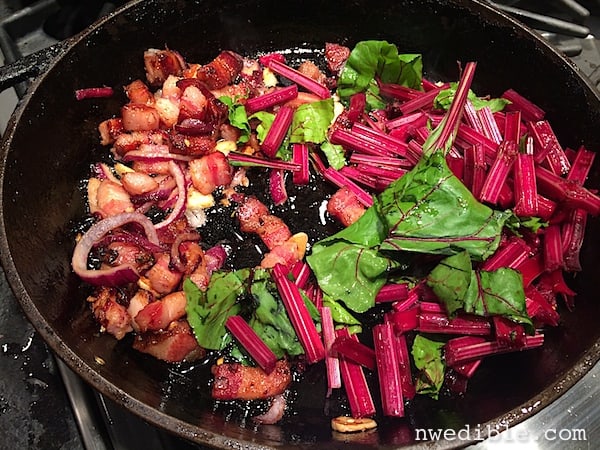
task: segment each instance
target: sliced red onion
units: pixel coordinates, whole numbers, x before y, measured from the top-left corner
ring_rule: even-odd
[[[224,264],[227,257],[227,252],[225,248],[221,245],[216,245],[205,251],[206,264],[206,268],[209,274],[221,268]]]
[[[131,222],[137,223],[142,226],[149,241],[154,244],[159,245],[159,239],[151,220],[142,214],[135,212],[128,212],[109,217],[100,221],[95,224],[81,237],[74,250],[72,258],[72,266],[75,273],[83,280],[94,285],[99,285],[116,286],[136,281],[140,276],[137,272],[130,264],[125,264],[112,268],[96,270],[91,270],[87,268],[87,262],[89,253],[93,246],[109,232]]]
[[[284,394],[280,394],[273,397],[268,411],[263,414],[253,417],[253,421],[263,424],[274,424],[278,422],[283,416],[285,412],[286,406],[286,400]]]
[[[166,227],[183,214],[184,212],[187,200],[187,186],[184,173],[181,167],[173,161],[169,161],[169,170],[176,182],[178,193],[176,202],[170,214],[161,222],[155,225],[156,231]]]
[[[132,150],[126,153],[121,159],[126,162],[142,160],[143,161],[169,161],[173,160],[184,161],[191,161],[194,157],[190,155],[186,155],[173,153],[156,149],[155,151],[141,150]]]
[[[140,235],[127,232],[123,232],[121,233],[115,233],[107,235],[95,244],[95,246],[105,246],[113,242],[118,242],[131,243],[151,253],[161,252],[165,250],[163,247],[152,242],[147,238]]]
[[[269,178],[270,190],[271,197],[275,205],[280,205],[284,204],[288,200],[288,196],[285,184],[285,172],[280,169],[270,169],[270,174]]]
[[[193,136],[202,135],[209,135],[215,131],[215,125],[196,118],[186,118],[179,123],[174,126],[175,130],[180,133]]]

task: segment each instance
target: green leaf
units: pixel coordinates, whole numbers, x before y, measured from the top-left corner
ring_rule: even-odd
[[[416,367],[419,371],[415,384],[415,388],[417,393],[428,395],[437,400],[442,385],[444,381],[445,371],[445,365],[442,359],[442,349],[445,343],[436,341],[426,338],[421,335],[417,335],[414,340],[411,352]]]
[[[527,313],[522,277],[518,271],[508,268],[501,268],[494,271],[474,270],[467,253],[463,252],[443,259],[431,272],[427,278],[427,283],[432,289],[436,295],[445,305],[449,313],[452,314],[461,309],[468,313],[486,317],[497,315],[505,317],[515,322],[526,325],[529,331],[533,331],[532,322]]]
[[[188,321],[200,346],[206,349],[215,350],[222,350],[230,342],[231,338],[225,327],[225,322],[229,316],[238,314],[242,308],[237,298],[245,291],[245,283],[249,274],[249,269],[243,269],[232,272],[216,272],[212,274],[210,283],[206,291],[200,289],[188,278],[184,280],[183,287],[187,299],[186,310]]]
[[[255,269],[252,279],[251,291],[256,307],[248,323],[274,353],[278,358],[282,358],[285,354],[293,356],[303,354],[304,352],[286,312],[285,308],[279,297],[277,289],[267,270],[261,269]]]
[[[421,90],[422,70],[422,57],[418,54],[399,54],[396,46],[385,41],[370,40],[358,42],[350,54],[338,80],[337,91],[341,99],[347,99],[354,94],[360,92],[367,92],[367,103],[373,108],[380,107],[379,91],[375,79],[379,78],[383,83],[393,83]]]
[[[330,166],[337,170],[340,169],[346,165],[345,152],[343,146],[335,144],[330,143],[329,141],[324,141],[320,147],[327,159]]]
[[[333,98],[303,104],[298,106],[293,116],[291,127],[290,143],[313,143],[320,144],[326,140],[328,128],[332,121],[334,116],[334,109]]]
[[[323,297],[323,305],[330,308],[333,321],[336,324],[343,324],[349,326],[361,326],[360,321],[355,318],[351,313],[338,302],[330,298],[328,295],[324,294]]]
[[[438,151],[427,157],[423,157],[413,169],[391,184],[379,197],[381,215],[386,222],[389,232],[387,237],[381,246],[381,250],[420,252],[447,255],[467,250],[471,256],[479,260],[484,260],[495,252],[499,244],[502,228],[510,213],[496,211],[479,202],[448,167],[443,153]]]
[[[256,129],[258,141],[262,144],[265,138],[267,133],[271,126],[274,120],[275,116],[274,114],[264,111],[258,111],[250,116],[249,119],[257,119],[261,122],[257,125]]]
[[[510,101],[502,98],[490,98],[478,97],[473,91],[469,90],[468,98],[471,102],[476,110],[478,110],[486,106],[490,108],[492,112],[498,112],[504,110],[505,106],[510,103]],[[434,100],[434,108],[448,110],[451,104],[457,89],[457,82],[450,83],[450,87],[441,91]]]
[[[241,130],[240,136],[238,140],[239,143],[244,143],[248,141],[251,130],[248,120],[245,107],[229,96],[222,96],[218,99],[228,106],[229,121],[231,125]]]

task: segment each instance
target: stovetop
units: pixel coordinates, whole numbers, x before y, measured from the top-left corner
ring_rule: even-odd
[[[68,450],[95,449],[99,450],[151,448],[158,449],[199,450],[203,447],[183,441],[152,426],[125,411],[87,386],[67,367],[55,358],[23,314],[0,267],[0,448],[59,449]],[[490,439],[471,446],[471,450],[503,448],[509,445],[513,448],[564,449],[593,449],[600,436],[600,363],[556,402],[542,410],[531,418]],[[0,66],[5,55],[8,62],[54,43],[83,28],[93,15],[100,16],[124,2],[97,0],[0,0]],[[497,1],[503,9],[530,8],[531,4],[541,5],[544,14],[551,3],[563,5],[557,16],[576,25],[568,37],[551,27],[541,31],[548,39],[567,53],[596,86],[600,88],[600,60],[599,41],[595,38],[600,36],[600,0],[576,2],[572,0]],[[0,93],[0,134],[4,129],[9,116],[27,85]],[[84,17],[75,21],[71,20],[76,13]],[[24,29],[18,27],[24,23],[28,26]],[[576,9],[583,5],[588,9]],[[527,16],[522,20],[533,20]],[[581,29],[591,31],[589,35]],[[10,42],[7,48],[6,37]]]

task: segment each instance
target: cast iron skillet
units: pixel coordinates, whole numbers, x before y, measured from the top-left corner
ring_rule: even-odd
[[[98,146],[97,123],[117,112],[123,98],[77,102],[72,94],[76,88],[106,85],[118,88],[143,75],[142,54],[146,48],[167,46],[182,52],[189,61],[208,62],[222,49],[232,49],[242,54],[285,49],[308,50],[314,57],[327,40],[351,45],[361,39],[386,39],[397,44],[402,52],[422,52],[428,77],[452,81],[458,77],[457,61],[478,61],[474,91],[497,95],[509,87],[520,91],[544,108],[564,146],[576,148],[584,142],[591,150],[600,147],[600,99],[576,68],[534,34],[482,3],[463,0],[317,1],[282,2],[269,0],[219,1],[146,0],[133,2],[73,40],[68,51],[56,60],[48,72],[35,82],[11,120],[2,143],[0,250],[7,277],[27,316],[54,351],[89,384],[130,411],[153,423],[192,441],[222,448],[310,447],[387,448],[413,444],[413,428],[445,428],[479,424],[502,427],[519,422],[553,401],[580,378],[600,357],[596,281],[600,276],[600,258],[597,251],[600,232],[597,220],[590,220],[583,260],[584,272],[568,283],[579,293],[574,312],[563,311],[561,327],[548,333],[544,349],[490,359],[481,368],[463,399],[417,400],[408,411],[408,418],[394,421],[382,420],[378,432],[359,436],[357,441],[333,436],[325,416],[324,385],[309,372],[308,387],[297,393],[293,406],[295,414],[280,425],[257,428],[212,405],[206,386],[206,367],[171,367],[131,350],[128,344],[98,333],[84,300],[87,290],[72,273],[69,263],[73,245],[72,226],[86,211],[77,183],[87,175],[89,164],[106,151]],[[590,176],[592,186],[599,184],[597,167]]]

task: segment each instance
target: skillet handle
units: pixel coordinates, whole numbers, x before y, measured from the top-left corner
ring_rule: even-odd
[[[51,46],[28,55],[12,63],[0,67],[0,93],[8,88],[16,85],[31,78],[34,78],[46,72],[51,66],[57,57],[64,53],[68,46],[68,41],[60,41]]]

